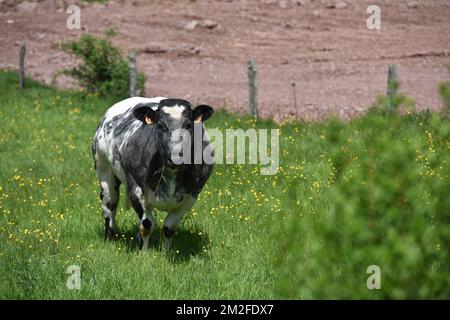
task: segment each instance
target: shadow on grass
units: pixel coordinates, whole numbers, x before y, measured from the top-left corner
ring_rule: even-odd
[[[166,254],[169,261],[175,263],[181,263],[189,261],[192,257],[201,256],[208,251],[210,242],[209,237],[204,230],[200,230],[197,226],[193,226],[189,231],[180,226],[175,235],[173,240],[171,252]],[[117,235],[113,242],[122,244],[128,252],[139,252],[136,238],[137,232],[137,227],[121,231],[121,228],[117,227],[116,233]],[[149,251],[164,251],[164,237],[162,229],[158,226],[156,226],[149,241]],[[104,230],[99,228],[99,235],[104,238]]]

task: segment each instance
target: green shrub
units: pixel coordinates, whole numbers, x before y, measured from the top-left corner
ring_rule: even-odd
[[[410,97],[405,94],[399,93],[398,90],[400,86],[397,81],[394,81],[390,84],[391,90],[396,93],[392,97],[391,101],[391,105],[392,111],[396,111],[402,107],[408,110],[414,109],[415,105],[415,101]],[[377,96],[375,104],[371,107],[378,108],[388,111],[389,97],[387,96]]]
[[[91,93],[97,93],[103,96],[114,96],[118,98],[124,98],[129,96],[130,79],[128,62],[123,59],[118,49],[112,46],[111,42],[107,39],[100,38],[90,35],[84,35],[77,41],[71,41],[63,44],[63,50],[71,53],[84,62],[77,67],[65,70],[63,73],[76,79],[81,87]],[[142,73],[138,73],[137,80],[137,92],[142,95],[145,81],[145,77]]]
[[[281,275],[279,293],[286,298],[342,298],[361,299],[450,298],[450,274],[450,198],[448,194],[450,187],[450,125],[437,115],[418,115],[385,117],[375,111],[345,127],[331,127],[327,133],[327,143],[329,143],[330,173],[333,183],[331,187],[318,197],[328,202],[327,208],[319,210],[312,216],[292,216],[276,263]],[[381,270],[381,290],[368,290],[366,282],[369,276],[366,271],[369,265],[378,265]]]

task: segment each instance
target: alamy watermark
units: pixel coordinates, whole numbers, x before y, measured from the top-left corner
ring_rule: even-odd
[[[81,10],[79,6],[75,5],[71,5],[67,7],[66,12],[69,16],[66,21],[66,25],[69,30],[80,30],[81,28]]]
[[[70,265],[67,269],[66,271],[68,275],[66,285],[68,289],[72,290],[77,289],[77,290],[81,289],[81,270],[79,266],[77,265]]]
[[[367,13],[371,15],[367,18],[366,24],[368,29],[371,30],[380,30],[381,28],[381,10],[379,6],[375,5],[369,5],[367,8]]]
[[[225,136],[222,131],[218,129],[208,129],[207,134],[203,134],[203,126],[200,124],[195,124],[193,132],[193,138],[188,130],[180,129],[174,130],[171,136],[171,159],[174,164],[200,164],[204,163],[209,164],[242,164],[261,165],[260,174],[265,175],[273,175],[278,172],[280,147],[279,144],[279,129],[255,129],[251,128],[244,131],[243,129],[225,129]],[[210,144],[204,144],[210,139]]]
[[[380,290],[381,288],[381,268],[377,265],[369,265],[366,270],[367,274],[371,274],[367,279],[366,284],[368,289],[371,290]]]

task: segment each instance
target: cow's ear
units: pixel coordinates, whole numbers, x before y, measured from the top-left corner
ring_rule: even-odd
[[[159,115],[158,111],[153,110],[152,108],[146,105],[142,105],[142,106],[139,105],[134,109],[133,114],[137,119],[147,124],[149,124],[156,123],[159,119]]]
[[[196,107],[193,112],[193,118],[194,122],[198,123],[206,121],[213,113],[214,112],[213,108],[207,105],[200,105]]]

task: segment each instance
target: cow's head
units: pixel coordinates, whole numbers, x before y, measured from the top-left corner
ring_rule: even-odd
[[[175,153],[183,158],[182,150],[175,151],[176,148],[180,149],[180,142],[173,137],[183,132],[190,135],[191,145],[194,141],[194,127],[200,125],[210,117],[214,111],[210,106],[204,105],[199,105],[193,110],[189,101],[179,99],[165,99],[160,101],[156,110],[147,105],[138,105],[133,112],[135,117],[141,121],[146,125],[151,125],[156,126],[157,130],[159,147],[163,160],[166,166],[173,168],[177,165],[172,156]]]

